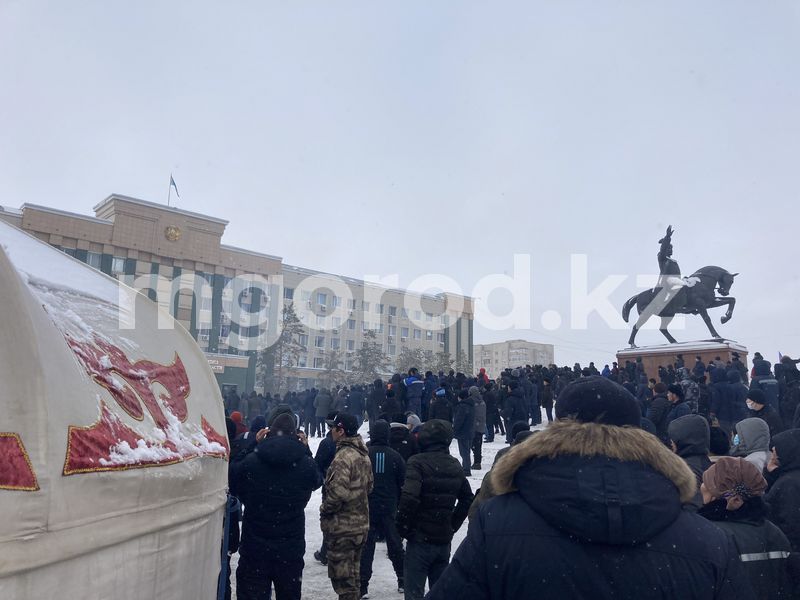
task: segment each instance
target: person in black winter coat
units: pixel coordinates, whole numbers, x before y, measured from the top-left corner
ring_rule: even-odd
[[[448,400],[445,389],[440,386],[434,393],[429,406],[429,419],[438,419],[452,422],[453,417],[452,413],[452,409]]]
[[[402,542],[396,527],[395,520],[400,493],[405,479],[405,463],[400,455],[388,445],[389,431],[389,423],[378,419],[370,430],[368,447],[374,478],[372,491],[369,496],[369,530],[366,543],[362,552],[360,566],[361,596],[366,595],[372,574],[372,566],[374,558],[375,543],[379,536],[386,540],[388,555],[398,580],[398,588],[403,588],[403,549]]]
[[[245,507],[237,572],[237,599],[246,600],[266,598],[270,586],[274,584],[277,600],[300,599],[305,547],[305,508],[313,491],[321,486],[322,478],[312,457],[304,434],[297,434],[293,418],[288,415],[279,415],[266,435],[253,452],[231,468],[231,492],[241,500]]]
[[[386,393],[383,381],[380,379],[376,379],[373,383],[373,385],[368,396],[366,408],[370,426],[371,428],[376,420],[377,421],[382,411],[382,407],[386,399]]]
[[[458,445],[459,455],[461,456],[463,469],[466,476],[471,476],[471,456],[470,451],[474,434],[475,414],[475,406],[473,397],[470,396],[467,389],[464,389],[459,392],[459,400],[455,408],[453,415],[453,433]]]
[[[685,461],[692,471],[697,481],[698,489],[694,497],[686,506],[691,510],[696,511],[703,506],[703,499],[698,486],[702,483],[703,474],[712,464],[709,458],[710,430],[707,420],[699,415],[686,415],[673,420],[668,427],[668,435],[671,441],[673,451]]]
[[[727,385],[719,387],[721,393],[716,396],[712,394],[712,401],[711,412],[717,419],[721,428],[730,434],[734,429],[736,423],[745,418],[747,409],[745,401],[749,389],[742,382],[738,370],[732,369],[726,372]]]
[[[360,427],[363,422],[366,401],[364,393],[360,386],[353,386],[349,395],[349,412],[355,416]]]
[[[769,428],[771,439],[784,430],[783,422],[774,407],[768,404],[764,392],[756,388],[749,389],[746,402],[748,410],[748,417],[756,417],[765,421]]]
[[[772,456],[767,466],[771,484],[765,498],[768,508],[768,518],[780,528],[790,541],[793,552],[800,552],[800,429],[791,429],[776,435],[772,442]]]
[[[668,433],[669,415],[672,405],[667,397],[667,385],[660,382],[654,386],[654,397],[647,413],[646,418],[652,422],[656,429],[657,437],[665,443],[668,443]]]
[[[336,443],[333,441],[331,432],[329,428],[328,432],[319,444],[314,460],[321,474],[322,480],[324,482],[328,470],[335,456],[336,450]],[[319,551],[314,552],[314,557],[325,566],[327,563],[327,545],[324,533]],[[336,413],[331,413],[326,416],[332,419]],[[322,492],[323,499],[325,496],[325,488],[323,485]],[[323,418],[323,423],[327,420]]]
[[[543,384],[541,396],[541,406],[545,409],[547,417],[549,423],[553,421],[553,412],[552,412],[554,404],[553,395],[553,391],[550,378],[546,376],[543,380]]]
[[[732,457],[722,457],[704,473],[701,491],[704,503],[698,514],[715,523],[717,527],[731,534],[743,563],[742,568],[747,574],[757,599],[771,600],[797,598],[800,589],[796,589],[791,577],[789,557],[791,548],[789,541],[779,528],[766,519],[766,508],[762,497],[767,484],[757,467],[743,459]]]
[[[487,422],[485,442],[494,442],[495,428],[501,420],[499,415],[498,402],[498,395],[494,388],[494,384],[491,380],[484,385],[482,390],[484,402],[486,406]]]
[[[659,598],[663,600],[753,599],[749,584],[741,569],[738,553],[730,537],[703,518],[682,509],[682,503],[693,499],[697,480],[687,465],[653,436],[637,427],[642,415],[634,397],[618,385],[601,377],[588,377],[567,386],[556,405],[558,421],[510,450],[490,472],[494,497],[486,497],[482,486],[476,515],[470,519],[468,535],[455,554],[452,562],[432,589],[426,600],[489,600],[534,598],[542,600]]]
[[[406,478],[401,494],[396,521],[401,536],[408,540],[404,568],[405,600],[422,600],[426,578],[432,588],[449,562],[451,539],[466,518],[473,496],[470,486],[457,460],[450,455],[449,448],[453,437],[452,426],[447,422],[433,419],[426,422],[419,433],[419,441],[422,452],[409,459],[406,466]]]
[[[514,441],[511,437],[511,431],[513,424],[519,421],[524,421],[528,422],[528,409],[525,400],[523,390],[515,380],[510,380],[506,387],[507,393],[503,402],[502,415],[505,422],[505,426],[507,434],[506,443],[510,444]]]
[[[398,421],[392,421],[390,424],[389,443],[391,448],[400,454],[400,455],[406,463],[412,455],[418,454],[419,450],[416,437],[410,431],[406,423]],[[398,414],[398,418],[402,416]]]

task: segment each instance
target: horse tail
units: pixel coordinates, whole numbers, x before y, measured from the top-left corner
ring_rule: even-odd
[[[628,299],[625,303],[622,310],[622,316],[625,322],[629,322],[629,318],[631,309],[636,305],[638,298],[638,294]]]

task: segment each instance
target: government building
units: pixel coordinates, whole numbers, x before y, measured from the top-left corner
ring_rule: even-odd
[[[360,280],[285,264],[281,257],[230,246],[221,242],[228,221],[113,193],[94,207],[94,217],[26,203],[18,209],[0,208],[0,218],[71,256],[142,291],[172,315],[194,337],[203,349],[223,391],[234,386],[239,392],[260,389],[261,378],[257,376],[257,354],[277,337],[283,307],[291,302],[304,327],[298,338],[303,348],[294,364],[286,368],[285,379],[291,391],[319,385],[330,352],[341,357],[341,371],[353,372],[356,352],[368,331],[373,331],[390,361],[395,361],[403,348],[449,354],[454,358],[462,352],[473,362],[473,299],[453,294],[422,295],[384,287]]]

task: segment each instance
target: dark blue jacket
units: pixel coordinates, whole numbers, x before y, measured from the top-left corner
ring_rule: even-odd
[[[732,369],[727,372],[727,384],[713,384],[712,389],[716,386],[718,391],[715,395],[712,391],[712,397],[711,412],[715,414],[720,421],[736,423],[746,417],[746,399],[748,388],[741,382],[741,378],[737,370]]]
[[[395,515],[401,491],[405,478],[405,462],[398,452],[389,447],[389,423],[384,421],[377,421],[370,430],[370,439],[367,445],[373,472],[373,488],[369,496],[369,511],[371,516],[384,515]]]
[[[468,440],[472,440],[474,435],[475,415],[475,407],[473,399],[469,396],[458,401],[453,412],[453,434],[455,439]]]
[[[406,404],[406,408],[419,416],[421,412],[421,401],[425,385],[422,380],[415,376],[407,376],[404,381]]]
[[[506,600],[534,598],[538,600],[626,600],[657,598],[661,600],[745,600],[754,598],[731,538],[704,518],[683,510],[677,484],[655,469],[639,461],[613,459],[602,454],[591,457],[569,454],[545,457],[554,448],[552,434],[562,426],[554,423],[499,461],[489,478],[494,481],[495,470],[505,471],[516,489],[482,502],[470,520],[468,533],[450,564],[426,598],[430,600]],[[541,456],[529,458],[525,455],[541,442]],[[638,454],[635,446],[627,450],[632,458]],[[646,444],[661,444],[650,435]],[[567,438],[560,445],[573,443]]]

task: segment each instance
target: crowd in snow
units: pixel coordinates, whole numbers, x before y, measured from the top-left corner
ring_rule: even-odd
[[[410,372],[368,385],[304,391],[273,399],[253,393],[241,399],[234,392],[225,399],[231,445],[230,492],[244,506],[229,519],[228,554],[239,552],[235,575],[237,599],[300,599],[306,540],[305,512],[313,491],[323,486],[319,517],[323,543],[313,557],[327,566],[332,588],[341,600],[368,598],[376,543],[383,540],[401,592],[407,600],[429,599],[538,598],[799,598],[800,590],[800,372],[795,361],[786,356],[774,367],[756,352],[750,373],[735,354],[730,361],[715,360],[706,365],[699,356],[689,368],[681,355],[650,379],[639,362],[597,368],[534,366],[506,369],[494,380],[482,369],[477,375]],[[467,478],[485,468],[481,445],[503,435],[508,446],[499,452],[476,491]],[[453,536],[468,517],[468,533],[450,560]],[[358,433],[364,419],[368,420],[368,444]],[[308,437],[322,438],[313,457]],[[460,461],[449,454],[455,440]]]

